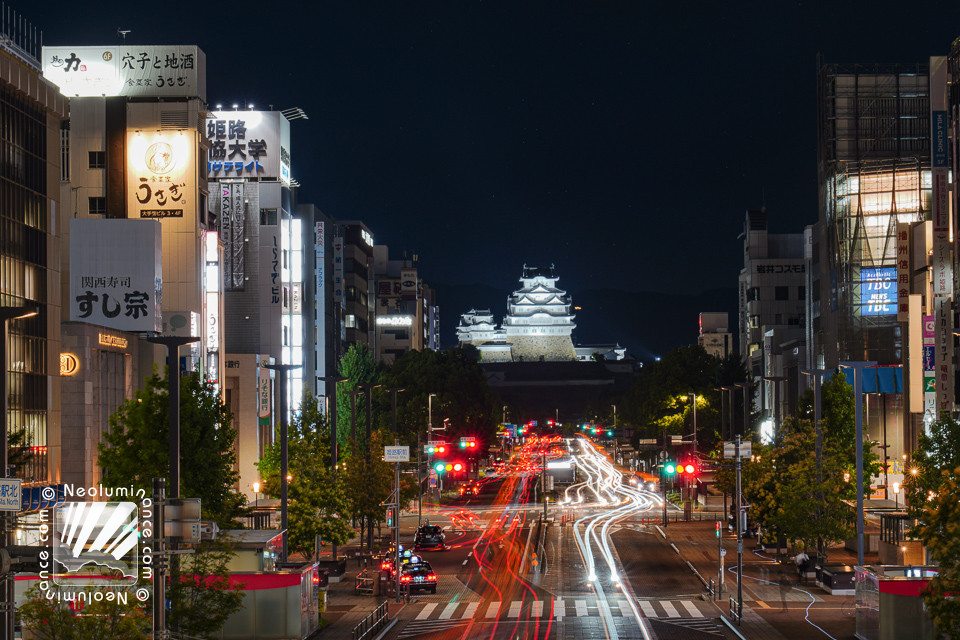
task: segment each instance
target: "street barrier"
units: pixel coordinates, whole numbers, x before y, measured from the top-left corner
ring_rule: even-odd
[[[381,630],[388,619],[388,603],[385,601],[378,606],[375,611],[367,616],[353,629],[352,636],[352,640],[363,640]]]

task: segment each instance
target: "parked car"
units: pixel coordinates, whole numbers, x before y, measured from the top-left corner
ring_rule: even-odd
[[[446,550],[445,537],[440,526],[434,525],[423,525],[418,530],[415,537],[414,550],[427,549],[431,549]]]

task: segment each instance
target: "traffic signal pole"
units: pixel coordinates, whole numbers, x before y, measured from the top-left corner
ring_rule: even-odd
[[[735,439],[736,445],[736,480],[737,502],[736,528],[737,538],[737,585],[738,589],[737,606],[737,621],[739,626],[742,618],[742,604],[743,600],[742,589],[743,551],[743,522],[746,512],[743,506],[742,497],[741,474],[742,467],[741,452],[741,435],[737,434]]]

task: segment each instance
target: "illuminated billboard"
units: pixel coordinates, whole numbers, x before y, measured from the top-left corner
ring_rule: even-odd
[[[289,122],[281,113],[274,111],[218,111],[206,119],[206,137],[209,144],[207,171],[209,180],[224,178],[241,178],[276,179],[288,187],[290,183],[290,133]]]
[[[197,205],[196,199],[197,189],[194,161],[195,136],[193,131],[127,131],[127,193],[128,217],[157,219],[172,218],[183,218],[185,213],[190,220]]]
[[[205,98],[205,54],[196,46],[165,45],[161,46],[124,46],[107,47],[85,46],[44,46],[42,52],[44,77],[58,87],[66,97],[100,97],[107,96]]]
[[[895,315],[897,311],[896,274],[896,267],[881,267],[877,268],[864,268],[860,270],[860,316],[878,316]]]

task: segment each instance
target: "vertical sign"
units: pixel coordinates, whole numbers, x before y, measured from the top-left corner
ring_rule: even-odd
[[[315,274],[315,303],[316,315],[315,324],[317,328],[316,333],[316,374],[321,377],[326,375],[325,363],[326,345],[325,280],[325,221],[316,221],[315,226],[315,261],[316,265]]]
[[[333,293],[335,302],[341,303],[343,299],[343,287],[344,267],[343,263],[344,255],[344,248],[343,227],[335,224],[334,231],[333,245],[334,253],[334,284]]]
[[[897,307],[897,320],[903,322],[908,320],[911,269],[910,252],[910,223],[898,223],[896,229],[897,236],[896,245],[896,275]]]
[[[936,408],[937,404],[936,391],[936,366],[935,315],[924,315],[922,328],[924,356],[924,420],[931,422],[936,419]]]
[[[400,291],[401,299],[406,300],[415,300],[417,297],[417,270],[404,268],[405,269],[401,269],[400,286]]]
[[[932,189],[933,255],[933,295],[952,295],[953,277],[950,241],[952,234],[952,219],[949,202],[947,117],[946,106],[947,72],[946,58],[942,56],[930,57],[930,92]]]
[[[258,389],[257,396],[258,410],[258,419],[260,426],[269,426],[272,406],[270,371],[265,365],[270,364],[271,356],[261,353],[258,357]]]
[[[938,296],[935,300],[936,366],[936,379],[937,414],[945,412],[952,413],[954,406],[953,398],[954,380],[953,359],[954,355],[953,342],[954,338],[952,328],[952,304],[950,299]]]

